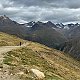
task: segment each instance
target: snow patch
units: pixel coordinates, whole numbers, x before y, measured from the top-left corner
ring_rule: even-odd
[[[57,28],[52,27],[52,29],[56,29]]]
[[[65,28],[64,29],[70,30],[68,29],[70,29],[67,25],[63,27]]]
[[[25,27],[31,27],[33,26],[29,26],[28,24],[25,24]]]

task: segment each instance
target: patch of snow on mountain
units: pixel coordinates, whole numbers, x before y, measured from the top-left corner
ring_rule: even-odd
[[[64,29],[65,29],[69,30],[70,28],[66,25],[65,24]]]
[[[25,27],[31,27],[33,26],[29,26],[28,24],[25,24]]]
[[[52,29],[56,29],[57,28],[52,27]]]
[[[59,28],[63,28],[61,26],[57,26]]]
[[[33,26],[35,23],[33,20],[32,22]]]
[[[31,26],[25,26],[28,27],[33,27]]]

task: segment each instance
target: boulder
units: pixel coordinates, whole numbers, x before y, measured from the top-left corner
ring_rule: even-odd
[[[44,73],[36,69],[31,69],[30,71],[32,72],[35,77],[39,80],[46,78],[45,77]]]

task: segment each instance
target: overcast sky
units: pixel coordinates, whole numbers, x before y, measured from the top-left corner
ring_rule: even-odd
[[[74,22],[80,22],[80,0],[0,0],[0,15],[6,15],[12,19],[18,22],[23,23],[31,21],[51,21],[55,23],[59,23]]]

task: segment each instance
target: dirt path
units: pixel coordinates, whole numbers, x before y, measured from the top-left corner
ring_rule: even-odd
[[[8,67],[10,67],[8,65],[4,64],[3,65],[4,54],[12,50],[17,49],[21,47],[23,47],[29,44],[27,43],[24,44],[20,46],[4,46],[0,47],[0,80],[20,80],[18,77],[18,76],[10,74],[9,73]]]

